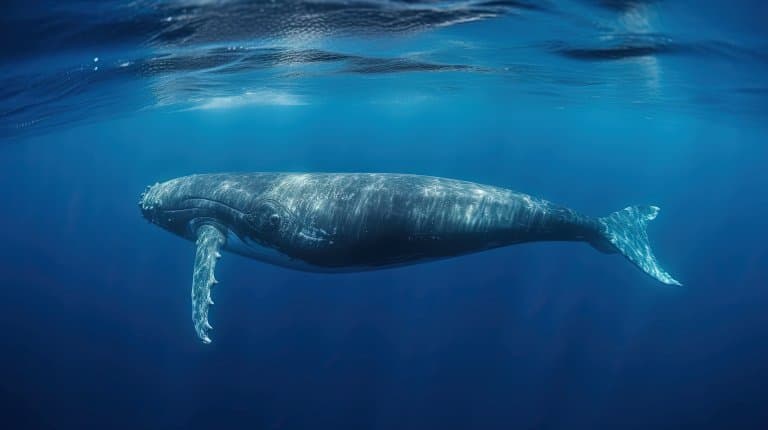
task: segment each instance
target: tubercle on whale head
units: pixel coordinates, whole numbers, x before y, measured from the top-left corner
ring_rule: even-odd
[[[172,232],[183,235],[180,226],[183,217],[178,211],[178,204],[179,200],[176,195],[178,192],[177,181],[172,180],[147,186],[141,195],[139,200],[138,205],[143,217],[149,222]]]
[[[162,207],[162,199],[158,197],[159,192],[158,191],[159,183],[155,183],[154,185],[148,186],[145,189],[141,194],[138,203],[139,208],[144,218],[150,222],[156,223]]]

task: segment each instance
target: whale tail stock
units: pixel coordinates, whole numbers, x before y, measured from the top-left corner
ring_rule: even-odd
[[[645,273],[663,283],[670,285],[682,285],[660,266],[651,249],[646,229],[648,222],[656,218],[660,209],[655,206],[631,206],[613,213],[605,217],[597,218],[603,228],[601,240],[593,244],[597,249],[606,252],[619,252]]]

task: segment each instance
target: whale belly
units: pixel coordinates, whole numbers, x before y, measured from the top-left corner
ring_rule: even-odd
[[[365,268],[345,267],[335,267],[313,264],[302,259],[291,256],[276,249],[259,243],[250,239],[242,239],[237,235],[230,231],[227,235],[227,240],[224,249],[231,252],[256,260],[275,265],[301,271],[312,272],[337,273],[365,271]]]

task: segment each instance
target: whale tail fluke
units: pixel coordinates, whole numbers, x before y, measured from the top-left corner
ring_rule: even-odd
[[[682,285],[660,266],[651,249],[646,229],[649,221],[655,219],[660,209],[655,206],[631,206],[598,219],[603,228],[603,237],[610,243],[594,244],[597,249],[605,251],[610,250],[611,246],[647,274],[665,284],[672,285]]]

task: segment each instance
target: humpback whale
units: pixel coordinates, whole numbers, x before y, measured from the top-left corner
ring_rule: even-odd
[[[196,334],[205,343],[210,343],[208,313],[212,288],[217,282],[213,272],[223,249],[269,263],[306,271],[329,272],[365,271],[418,263],[533,241],[584,241],[603,253],[619,253],[644,272],[664,284],[681,285],[661,267],[651,249],[646,230],[647,223],[655,218],[659,210],[657,206],[631,206],[604,217],[594,218],[536,197],[502,188],[452,179],[404,174],[337,173],[221,173],[192,175],[149,186],[141,196],[139,206],[144,217],[151,222],[179,236],[196,242],[192,287],[192,315]]]

